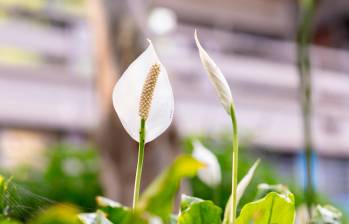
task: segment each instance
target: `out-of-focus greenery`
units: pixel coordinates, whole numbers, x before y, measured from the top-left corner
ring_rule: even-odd
[[[216,189],[212,189],[206,185],[196,177],[191,179],[191,183],[193,194],[193,196],[213,201],[222,208],[224,208],[231,193],[231,169],[232,165],[231,158],[231,150],[232,146],[228,138],[223,137],[220,139],[215,139],[207,137],[195,137],[187,137],[183,142],[183,148],[186,153],[191,153],[193,149],[191,143],[194,138],[198,139],[209,149],[216,155],[221,167],[222,177],[222,182]],[[238,210],[246,203],[254,200],[257,194],[258,184],[262,183],[275,184],[283,184],[288,186],[291,192],[295,193],[295,200],[297,205],[303,202],[301,195],[302,191],[294,185],[294,181],[290,180],[286,180],[278,175],[268,163],[261,161],[250,184],[240,202]],[[239,151],[239,172],[238,174],[239,180],[244,176],[245,176],[250,168],[257,159],[257,156],[250,152],[242,145]]]
[[[44,210],[39,213],[28,222],[28,224],[79,224],[80,222],[78,219],[78,214],[79,210],[74,206],[72,205],[58,204],[60,205],[51,206]],[[0,224],[22,224],[22,222],[7,217],[0,219]]]
[[[43,176],[43,180],[49,188],[47,194],[49,198],[66,202],[69,202],[77,205],[81,205],[83,210],[87,209],[89,210],[95,208],[95,196],[101,194],[101,185],[99,181],[99,171],[100,171],[98,154],[96,150],[91,148],[89,149],[78,149],[65,145],[60,145],[48,151],[48,157],[49,159],[48,166]]]
[[[161,175],[152,182],[142,194],[139,201],[137,203],[137,209],[149,212],[153,215],[159,216],[165,223],[170,219],[170,215],[173,209],[173,205],[175,200],[176,193],[180,185],[181,180],[186,177],[191,177],[195,175],[199,169],[203,167],[203,164],[191,157],[182,155],[177,158],[167,169],[163,171]]]
[[[60,204],[48,208],[29,221],[29,224],[79,224],[78,215],[79,211],[75,206],[67,204]]]
[[[225,212],[223,218],[222,209],[211,201],[190,196],[182,195],[179,213],[173,211],[174,200],[180,183],[182,178],[192,176],[205,165],[189,155],[181,155],[147,187],[133,209],[124,206],[119,203],[103,197],[97,197],[98,209],[95,213],[84,213],[79,215],[80,220],[85,224],[105,223],[110,224],[148,224],[152,223],[181,224],[222,224],[222,217],[224,224],[229,223],[230,212]],[[239,217],[235,222],[239,224],[253,223],[258,224],[263,224],[269,222],[281,224],[286,224],[293,223],[295,210],[293,194],[286,188],[280,192],[271,192],[259,200],[247,203],[242,209]],[[263,192],[258,195],[266,193],[265,189],[274,189],[274,186],[263,186]]]
[[[222,182],[216,189],[212,189],[196,177],[192,178],[190,182],[191,184],[193,196],[207,200],[211,200],[222,208],[224,208],[231,193],[231,156],[232,144],[230,139],[224,136],[220,138],[213,138],[206,136],[190,136],[183,140],[183,150],[187,153],[192,153],[193,148],[192,143],[192,139],[198,139],[209,149],[215,154],[220,164],[222,173]],[[264,183],[272,185],[281,184],[286,185],[295,196],[295,204],[298,206],[304,203],[303,192],[301,187],[296,184],[296,180],[280,176],[270,164],[268,161],[261,160],[252,180],[247,189],[239,204],[238,211],[248,202],[253,201],[258,197],[257,190],[259,184]],[[245,175],[254,162],[258,159],[257,155],[243,145],[239,149],[239,172],[238,174],[239,180]],[[320,204],[324,204],[331,203],[331,201],[323,195],[317,194]],[[346,213],[342,219],[347,220]]]
[[[314,216],[311,223],[314,224],[325,224],[329,223],[334,224],[341,224],[342,222],[342,213],[336,208],[330,205],[320,206],[318,204],[314,210]]]
[[[80,149],[65,145],[57,145],[52,148],[47,150],[46,158],[48,163],[39,170],[29,167],[22,167],[10,172],[8,171],[1,172],[7,176],[12,176],[13,178],[8,185],[7,195],[2,197],[5,201],[8,215],[19,220],[26,220],[35,214],[48,206],[58,203],[69,203],[77,205],[82,211],[92,211],[96,208],[95,196],[102,193],[101,186],[99,180],[99,161],[96,150],[92,149]]]
[[[67,204],[56,204],[40,210],[39,212],[35,212],[31,209],[26,218],[28,220],[27,224],[79,224],[78,215],[80,211],[75,205]],[[21,201],[16,201],[21,198],[22,194],[17,191],[17,187],[13,183],[12,178],[5,178],[2,176],[0,176],[0,224],[21,224],[17,217],[13,216],[12,210],[16,210],[16,208],[29,208],[30,204],[26,205],[20,204]]]
[[[135,205],[134,209],[129,208],[122,205],[107,198],[102,197],[98,197],[97,201],[99,208],[98,212],[87,214],[82,214],[79,216],[82,222],[86,224],[104,223],[125,224],[171,223],[176,223],[172,214],[176,195],[182,179],[188,177],[194,176],[198,170],[204,166],[203,164],[192,157],[188,155],[180,155],[146,188],[146,190],[141,194],[139,199]],[[189,222],[192,223],[199,223],[197,222]]]

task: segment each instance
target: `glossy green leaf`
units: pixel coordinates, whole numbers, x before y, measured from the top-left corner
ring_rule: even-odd
[[[97,204],[99,209],[105,213],[107,218],[114,223],[123,223],[128,217],[131,213],[129,208],[122,206],[120,203],[116,202],[104,197],[97,197]]]
[[[155,216],[159,216],[165,223],[169,221],[171,212],[172,212],[175,196],[179,187],[180,181],[185,177],[189,177],[194,176],[199,169],[203,167],[203,164],[196,160],[192,157],[188,155],[181,155],[152,183],[141,196],[141,197],[136,209],[140,211],[145,211]]]
[[[182,196],[181,205],[181,211],[178,217],[178,224],[221,224],[221,217],[222,209],[214,204],[214,203],[210,201],[184,195]]]
[[[141,213],[130,211],[129,215],[127,217],[123,222],[116,223],[112,222],[115,224],[153,224],[153,223],[155,224],[160,223],[153,220],[158,220],[160,219],[156,217],[146,216],[148,217],[143,217],[143,215]],[[161,222],[161,219],[160,220]]]
[[[295,211],[294,198],[293,194],[289,192],[286,194],[280,194],[275,192],[271,192],[263,198],[253,202],[246,204],[242,209],[239,217],[236,222],[238,224],[293,224],[295,217]]]
[[[151,223],[151,220],[155,218],[149,216],[145,217],[141,217],[144,215],[140,213],[142,212],[137,211],[133,211],[133,210],[127,207],[123,206],[119,203],[107,198],[103,197],[97,197],[97,202],[99,210],[101,210],[110,221],[115,224],[133,224],[135,223],[140,224],[144,224]]]
[[[73,205],[69,204],[58,204],[53,206],[52,206],[40,212],[40,213],[27,223],[30,224],[77,224],[79,223],[78,216],[79,212],[78,208]]]

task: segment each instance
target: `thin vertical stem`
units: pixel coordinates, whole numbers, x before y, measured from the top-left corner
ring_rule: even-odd
[[[211,190],[213,190],[213,194],[212,199],[213,197],[213,202],[217,204],[220,204],[220,189],[219,185],[217,186],[216,186]]]
[[[139,142],[138,157],[136,174],[135,181],[134,189],[133,204],[133,208],[135,208],[139,197],[140,188],[142,171],[144,158],[145,138],[145,119],[141,119],[140,124]]]
[[[298,28],[297,45],[297,54],[298,62],[297,62],[300,78],[300,91],[301,103],[303,119],[303,130],[305,151],[306,163],[306,178],[304,194],[306,203],[308,209],[309,217],[311,217],[311,212],[312,206],[315,200],[315,193],[312,179],[313,171],[312,157],[313,153],[313,148],[311,128],[312,124],[311,115],[312,117],[312,89],[311,76],[310,53],[309,54],[310,48],[312,29],[312,22],[315,10],[314,4],[313,0],[304,0],[301,3],[301,14],[300,23]]]
[[[235,223],[236,217],[236,213],[237,207],[236,198],[237,192],[236,194],[237,189],[238,169],[238,131],[236,115],[234,105],[232,104],[230,108],[230,113],[233,129],[233,143],[232,164],[232,204],[230,214],[230,221],[229,219],[230,224],[231,224]]]

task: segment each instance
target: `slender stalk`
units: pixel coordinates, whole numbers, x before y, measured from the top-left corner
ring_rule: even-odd
[[[140,188],[142,171],[144,158],[145,138],[145,119],[142,118],[140,122],[140,127],[139,142],[138,157],[136,174],[135,181],[134,189],[133,204],[133,208],[135,208],[139,197]]]
[[[230,113],[233,129],[233,143],[232,164],[232,204],[230,214],[230,218],[229,223],[231,224],[235,223],[236,217],[236,213],[237,207],[236,198],[237,192],[236,194],[237,189],[238,169],[238,131],[236,115],[235,110],[233,102],[230,108]]]
[[[309,217],[311,217],[312,206],[315,200],[315,193],[312,179],[313,171],[313,160],[312,162],[313,148],[311,126],[312,122],[311,118],[312,114],[312,91],[311,76],[310,53],[309,54],[310,48],[312,29],[312,22],[315,11],[314,3],[313,0],[303,0],[301,3],[301,14],[300,23],[298,28],[297,45],[297,54],[298,62],[297,62],[300,78],[300,91],[301,103],[303,119],[303,128],[304,142],[306,162],[306,175],[304,195],[307,206]]]
[[[213,191],[213,202],[217,204],[220,204],[220,189],[219,185],[217,186],[216,186],[212,189]]]

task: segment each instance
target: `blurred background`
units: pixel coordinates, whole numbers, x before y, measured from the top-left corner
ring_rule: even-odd
[[[129,205],[132,197],[132,189],[136,164],[137,145],[124,131],[112,107],[111,92],[116,81],[127,67],[147,46],[146,38],[151,38],[162,61],[169,73],[175,96],[175,110],[173,126],[146,149],[143,186],[147,185],[176,155],[182,152],[191,153],[191,139],[198,138],[219,157],[225,178],[217,196],[214,191],[195,178],[184,186],[185,190],[209,199],[223,206],[229,193],[230,173],[230,120],[217,100],[216,95],[201,65],[193,36],[196,28],[204,46],[219,65],[227,78],[236,102],[242,149],[240,178],[257,157],[262,158],[262,164],[245,200],[253,199],[257,182],[288,184],[297,195],[299,205],[302,201],[302,190],[304,179],[304,165],[302,121],[298,90],[299,77],[296,65],[296,34],[299,17],[298,2],[294,0],[176,0],[127,0],[0,0],[0,167],[2,174],[13,177],[23,193],[33,206],[33,200],[46,203],[67,202],[77,204],[81,210],[92,211],[95,205],[94,196],[102,194]],[[313,119],[315,186],[321,200],[335,204],[343,211],[349,212],[349,2],[345,0],[317,0],[311,54],[313,92]],[[27,213],[29,208],[23,208],[19,215]]]

